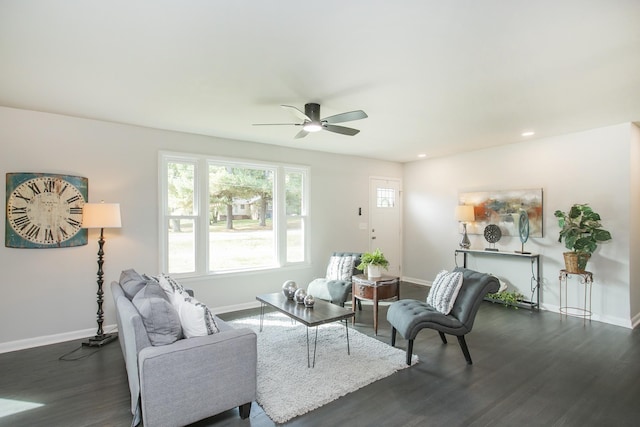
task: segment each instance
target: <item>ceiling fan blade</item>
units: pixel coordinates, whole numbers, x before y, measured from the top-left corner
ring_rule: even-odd
[[[292,106],[286,105],[281,105],[281,107],[286,109],[293,113],[294,115],[304,121],[311,121],[311,118],[309,117],[303,112],[297,108]]]
[[[357,129],[342,126],[330,125],[324,124],[322,129],[337,133],[350,136],[353,136],[361,132]]]
[[[283,125],[294,126],[298,126],[301,124],[297,123],[257,123],[255,124],[251,124],[254,126],[278,126]]]
[[[348,112],[338,114],[324,118],[322,121],[328,123],[338,123],[356,120],[367,118],[368,116],[364,111],[360,110]]]
[[[298,132],[294,138],[295,139],[297,139],[305,137],[308,133],[308,132],[303,129]]]

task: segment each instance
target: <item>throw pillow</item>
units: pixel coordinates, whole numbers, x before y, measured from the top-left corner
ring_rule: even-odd
[[[430,305],[443,314],[449,314],[454,304],[463,282],[463,274],[460,272],[448,272],[444,269],[436,277],[432,285],[426,301]]]
[[[148,280],[154,281],[156,283],[161,287],[167,296],[172,305],[177,309],[181,302],[184,297],[181,290],[183,289],[181,285],[171,278],[163,273],[158,276],[149,276],[145,274],[143,276]]]
[[[182,337],[182,329],[178,313],[168,299],[166,293],[155,281],[149,280],[146,284],[134,297],[132,302],[138,311],[141,317],[151,344],[155,346],[167,345],[176,341]]]
[[[125,294],[129,300],[132,300],[137,293],[146,285],[146,279],[138,273],[133,269],[128,269],[121,272],[120,278],[119,282]]]
[[[215,334],[219,332],[218,326],[209,308],[192,297],[185,294],[181,294],[185,298],[175,298],[179,305],[177,309],[185,338]]]
[[[326,277],[329,280],[338,280],[347,281],[351,280],[352,276],[352,272],[354,267],[355,258],[352,256],[331,256],[329,264],[327,268]]]
[[[165,273],[161,273],[158,277],[157,280],[162,288],[168,294],[177,292],[180,293],[185,293],[185,289],[182,285]]]

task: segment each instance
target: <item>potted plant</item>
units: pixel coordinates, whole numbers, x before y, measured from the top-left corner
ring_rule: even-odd
[[[486,298],[494,302],[500,302],[506,307],[512,306],[514,309],[518,309],[518,304],[524,300],[524,295],[516,291],[511,292],[506,290],[500,292],[487,294]]]
[[[382,269],[387,269],[389,265],[388,261],[380,250],[379,248],[372,252],[366,252],[361,255],[361,263],[355,267],[363,272],[367,268],[367,276],[370,278],[376,278],[382,276]]]
[[[565,247],[572,252],[564,252],[566,270],[571,273],[581,273],[585,271],[586,265],[589,259],[597,247],[598,243],[610,240],[612,237],[610,233],[602,228],[600,215],[592,210],[587,204],[574,204],[568,212],[563,212],[557,209],[554,214],[558,219],[558,224],[560,228],[558,243],[564,239]]]

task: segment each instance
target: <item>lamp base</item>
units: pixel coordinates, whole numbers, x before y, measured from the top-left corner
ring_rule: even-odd
[[[469,249],[470,247],[470,241],[467,234],[467,225],[466,223],[462,223],[463,227],[463,236],[459,244],[460,248],[463,249]]]
[[[101,335],[97,335],[88,339],[87,341],[82,342],[82,346],[95,347],[100,347],[105,345],[117,339],[118,338],[117,334],[105,334]]]

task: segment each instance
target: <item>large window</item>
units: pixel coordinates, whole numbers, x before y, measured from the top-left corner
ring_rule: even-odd
[[[162,270],[172,274],[199,275],[278,267],[307,261],[306,232],[308,228],[307,205],[308,169],[304,167],[210,158],[202,156],[160,153],[160,176],[162,212],[161,222],[162,258]]]

